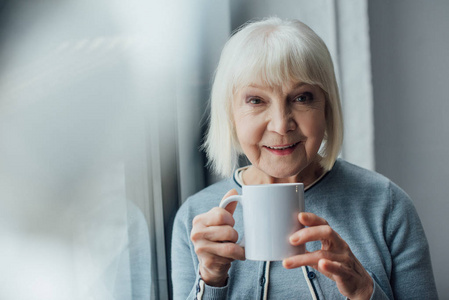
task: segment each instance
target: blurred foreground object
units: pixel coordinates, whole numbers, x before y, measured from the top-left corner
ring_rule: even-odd
[[[0,299],[121,299],[150,298],[152,261],[147,223],[139,208],[127,198],[125,170],[128,153],[124,141],[129,139],[130,122],[149,109],[150,103],[139,102],[139,82],[150,81],[141,70],[147,66],[139,55],[149,56],[144,34],[138,30],[144,25],[139,23],[150,7],[139,0],[126,3],[127,9],[117,1],[8,1],[1,7],[0,88],[0,240],[2,247],[0,251]]]

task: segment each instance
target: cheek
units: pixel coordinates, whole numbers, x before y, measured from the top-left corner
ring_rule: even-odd
[[[257,148],[262,137],[264,131],[262,127],[257,125],[257,121],[253,118],[247,118],[240,116],[236,116],[235,127],[237,137],[243,151],[247,154]]]
[[[319,141],[321,144],[321,140],[324,138],[324,134],[326,129],[326,123],[324,115],[324,113],[317,113],[319,114],[314,114],[310,116],[311,117],[306,120],[308,121],[303,122],[302,131],[308,138],[309,139]]]
[[[235,125],[237,137],[241,145],[247,144],[251,143],[254,138],[254,130],[250,122],[245,121],[245,119],[241,119],[237,121],[236,120]]]

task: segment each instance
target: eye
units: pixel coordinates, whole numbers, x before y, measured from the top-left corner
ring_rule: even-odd
[[[260,98],[255,97],[251,97],[249,98],[248,98],[246,102],[249,104],[256,105],[260,104],[262,102]]]
[[[313,99],[313,94],[309,92],[304,92],[306,93],[303,93],[294,98],[293,102],[303,103],[307,103],[312,102],[314,98]]]

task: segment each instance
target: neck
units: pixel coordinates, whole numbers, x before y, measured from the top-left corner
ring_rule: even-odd
[[[305,187],[306,187],[316,181],[324,172],[324,170],[318,162],[314,161],[305,168],[300,172],[293,176],[283,178],[279,178],[273,177],[265,173],[253,166],[251,166],[243,172],[243,180],[244,184],[250,185],[263,184],[288,183],[303,183]]]

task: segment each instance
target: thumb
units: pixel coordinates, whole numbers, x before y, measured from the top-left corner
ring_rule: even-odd
[[[235,201],[230,203],[225,207],[225,211],[226,210],[232,214],[233,214],[235,210],[238,203]],[[220,203],[227,198],[234,195],[238,195],[238,192],[234,189],[232,189],[225,194]]]

